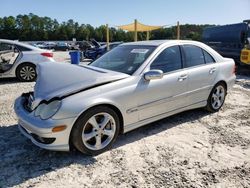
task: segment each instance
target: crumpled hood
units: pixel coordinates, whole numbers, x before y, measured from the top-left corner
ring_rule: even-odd
[[[36,106],[43,100],[49,101],[51,99],[57,97],[61,97],[72,94],[85,89],[114,81],[129,77],[129,75],[122,73],[111,71],[90,66],[81,66],[73,65],[65,63],[59,63],[47,62],[45,63],[39,63],[37,67],[37,72],[38,76],[37,81],[35,85],[34,92],[34,106]]]

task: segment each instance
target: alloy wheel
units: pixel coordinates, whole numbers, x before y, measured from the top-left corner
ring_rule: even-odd
[[[20,71],[20,77],[24,80],[29,81],[33,80],[36,76],[36,72],[34,68],[30,66],[26,65],[27,66],[23,66]]]
[[[211,102],[213,108],[217,110],[218,109],[221,107],[225,99],[225,90],[223,86],[219,85],[214,89],[214,91],[211,98],[212,101]]]
[[[92,116],[83,127],[82,135],[82,139],[83,143],[88,149],[93,150],[100,150],[106,147],[112,140],[115,135],[116,129],[116,124],[114,119],[109,113],[103,112],[104,113],[99,113]]]

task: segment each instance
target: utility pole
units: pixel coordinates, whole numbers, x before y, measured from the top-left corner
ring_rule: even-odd
[[[150,36],[149,37],[150,33],[149,32],[151,31],[147,31],[146,40],[149,40]]]
[[[110,49],[109,42],[109,27],[107,23],[106,25],[106,37],[107,51],[111,50]]]
[[[137,41],[137,22],[138,24],[137,19],[135,19],[134,24],[134,41]]]
[[[179,21],[177,21],[177,40],[180,40],[180,28]]]

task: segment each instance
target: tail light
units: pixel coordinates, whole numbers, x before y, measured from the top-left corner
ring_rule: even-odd
[[[40,54],[43,56],[48,57],[53,57],[53,53],[51,52],[45,52]]]

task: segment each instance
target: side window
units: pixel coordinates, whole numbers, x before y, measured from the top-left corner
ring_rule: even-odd
[[[19,54],[18,50],[16,49],[14,45],[5,43],[0,43],[0,63],[11,64],[13,64],[14,63],[16,59]]]
[[[213,57],[207,52],[204,50],[203,51],[205,59],[205,62],[208,63],[214,63],[215,61]]]
[[[0,51],[10,51],[14,49],[14,46],[9,44],[4,43],[0,43]]]
[[[18,49],[18,50],[23,51],[32,51],[32,50],[23,46],[16,45]]]
[[[205,61],[202,49],[196,46],[192,45],[183,45],[183,47],[186,59],[186,67],[190,67],[200,65],[205,64]]]
[[[182,62],[180,50],[179,46],[172,46],[174,47],[165,48],[167,49],[163,50],[153,62],[150,67],[150,69],[158,69],[163,71],[164,73],[180,69],[182,68]]]

